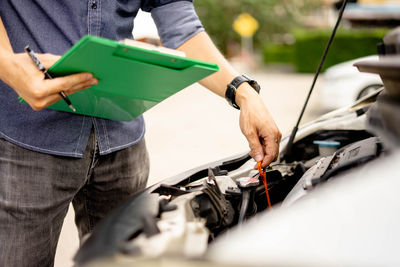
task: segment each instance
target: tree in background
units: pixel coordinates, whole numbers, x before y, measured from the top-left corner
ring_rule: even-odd
[[[232,41],[240,44],[240,37],[232,28],[232,24],[236,17],[242,13],[248,13],[258,20],[260,27],[254,37],[254,45],[256,49],[261,47],[267,42],[284,42],[288,32],[294,27],[298,27],[302,24],[301,19],[304,15],[318,7],[321,0],[225,0],[221,1],[217,0],[196,0],[194,3],[198,14],[204,26],[211,37],[218,47],[226,54],[228,46]]]

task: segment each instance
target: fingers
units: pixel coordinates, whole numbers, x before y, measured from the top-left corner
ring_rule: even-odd
[[[15,70],[4,81],[15,90],[17,94],[25,100],[32,108],[34,110],[38,111],[60,100],[60,95],[58,94],[62,91],[68,95],[80,90],[88,88],[93,85],[97,84],[98,80],[89,73],[80,73],[52,79],[45,79],[44,75],[37,67],[26,53],[17,53],[8,59],[11,65]],[[44,65],[47,68],[54,64],[60,57],[52,54],[37,54],[38,58]]]
[[[90,88],[92,86],[98,84],[98,80],[95,78],[92,79],[82,84],[78,84],[72,87],[66,92],[65,92],[67,95],[72,94],[78,91]]]
[[[254,101],[249,105],[242,105],[240,116],[240,126],[243,133],[247,139],[249,144],[250,150],[249,154],[253,157],[255,161],[260,162],[263,168],[267,167],[272,162],[277,159],[279,151],[279,145],[281,138],[281,134],[265,106],[261,101]]]
[[[275,133],[270,136],[266,138],[268,139],[264,141],[265,146],[264,147],[265,151],[265,155],[263,159],[261,164],[263,168],[267,167],[271,163],[277,159],[279,154],[279,144],[281,139],[281,135],[279,131]]]
[[[256,143],[258,138],[251,141],[249,139],[249,143],[251,151],[249,153],[253,158],[256,162],[261,162],[262,169],[263,168],[265,168],[278,158],[279,152],[279,147],[281,136],[280,132],[279,131],[275,134],[270,135],[272,136],[267,136],[262,142],[258,142],[260,146],[256,145],[252,145],[250,144]],[[257,163],[254,167],[256,169],[257,167]]]
[[[264,157],[264,149],[261,143],[257,134],[254,132],[245,134],[246,139],[247,138],[249,144],[250,150],[249,155],[257,162],[263,161]]]
[[[98,80],[89,73],[80,73],[48,80],[42,80],[33,85],[33,89],[31,92],[31,96],[26,100],[34,110],[38,111],[60,100],[59,92],[63,91],[68,95],[80,90],[88,88],[93,85],[97,84]]]
[[[36,111],[37,111],[51,105],[56,103],[57,102],[61,99],[61,96],[58,94],[54,94],[56,95],[52,95],[47,98],[45,103],[43,108],[42,106],[40,109],[36,109]]]
[[[77,73],[79,74],[68,75],[70,76],[61,77],[50,80],[45,80],[48,82],[49,86],[49,92],[48,90],[49,95],[54,94],[56,94],[62,91],[66,93],[70,93],[75,92],[78,90],[86,88],[91,85],[97,84],[97,79],[93,78],[92,74],[88,73]]]
[[[279,152],[279,146],[281,135],[279,131],[273,131],[269,134],[260,140],[259,135],[255,132],[246,132],[245,135],[248,141],[250,149],[249,153],[253,158],[256,162],[262,162],[262,167],[264,168],[268,166],[269,164],[277,159]]]

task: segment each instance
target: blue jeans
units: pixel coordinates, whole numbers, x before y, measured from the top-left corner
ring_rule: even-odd
[[[4,267],[43,266],[53,266],[57,244],[62,225],[70,203],[73,203],[76,215],[75,219],[80,238],[91,232],[96,223],[112,209],[146,186],[149,170],[149,160],[144,140],[134,146],[106,155],[99,155],[96,139],[92,132],[84,156],[80,159],[48,155],[24,149],[8,142],[0,138],[0,266]]]

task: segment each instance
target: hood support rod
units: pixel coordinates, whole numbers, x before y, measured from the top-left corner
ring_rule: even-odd
[[[300,115],[296,124],[291,133],[289,140],[287,144],[286,149],[282,158],[283,159],[287,162],[292,162],[293,160],[292,153],[292,149],[295,137],[300,123],[305,111],[306,107],[307,106],[312,93],[316,82],[320,73],[324,62],[330,47],[335,35],[345,9],[347,2],[347,0],[343,0],[343,2],[338,14],[338,18],[330,36],[330,37],[326,46],[322,57],[320,63],[316,72],[310,89],[305,102],[302,108]]]

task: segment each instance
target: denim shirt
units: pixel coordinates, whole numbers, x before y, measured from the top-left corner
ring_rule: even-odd
[[[170,48],[176,48],[200,31],[204,30],[194,10],[192,2],[187,0],[34,0],[0,0],[0,14],[15,53],[22,53],[27,44],[37,53],[50,53],[58,55],[62,55],[75,43],[86,34],[94,35],[116,40],[132,38],[133,20],[140,8],[144,11],[151,12],[158,29],[162,44]],[[46,109],[39,111],[33,111],[29,105],[19,103],[18,96],[15,91],[0,80],[0,136],[8,141],[25,148],[36,151],[50,154],[75,157],[82,157],[93,125],[98,142],[100,154],[106,154],[136,144],[143,138],[145,130],[143,116],[139,117],[130,122],[120,122]]]

